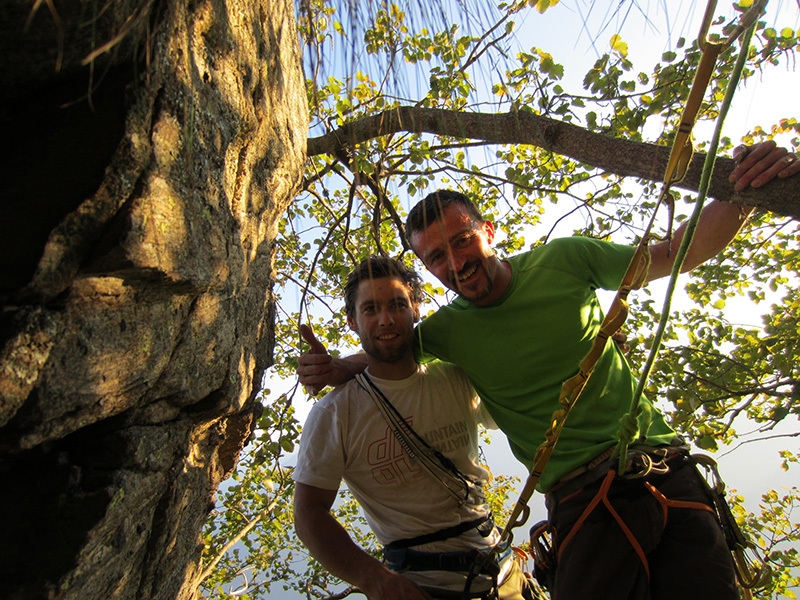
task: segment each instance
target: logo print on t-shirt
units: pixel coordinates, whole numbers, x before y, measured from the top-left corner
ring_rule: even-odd
[[[399,484],[404,484],[423,474],[421,468],[412,465],[410,459],[389,427],[387,427],[383,438],[376,441],[369,445],[368,456],[369,463],[372,467],[372,473],[377,483],[384,485]],[[413,426],[411,418],[406,420]]]
[[[372,467],[372,473],[377,483],[384,485],[402,484],[412,480],[423,473],[422,469],[412,464],[410,458],[405,452],[391,429],[387,427],[384,437],[370,444],[368,452],[369,463]],[[469,445],[469,438],[465,421],[462,421],[422,434],[426,442],[441,452],[447,452]],[[413,419],[410,417],[405,420],[413,427]]]

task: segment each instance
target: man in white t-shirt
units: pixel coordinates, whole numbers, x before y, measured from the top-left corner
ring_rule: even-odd
[[[481,490],[489,475],[478,463],[478,423],[488,419],[468,379],[458,368],[444,362],[418,366],[412,353],[413,327],[419,316],[420,283],[417,274],[398,261],[374,256],[362,262],[348,277],[345,299],[348,326],[359,335],[367,359],[366,379],[353,380],[329,393],[314,406],[303,429],[294,477],[296,484],[294,513],[297,534],[317,560],[335,576],[354,584],[371,599],[424,599],[435,597],[438,588],[448,587],[457,593],[463,591],[467,573],[474,563],[475,549],[487,549],[500,538]],[[369,525],[386,551],[383,563],[360,548],[330,512],[342,479],[363,508]],[[449,459],[433,474],[408,453],[421,454],[419,447],[404,448],[379,405],[381,395],[396,409],[399,421],[405,421],[424,442]],[[501,575],[500,599],[533,598],[527,579],[513,560],[508,560]],[[491,573],[473,579],[472,591],[493,585]],[[313,340],[310,330],[304,327],[304,336]]]

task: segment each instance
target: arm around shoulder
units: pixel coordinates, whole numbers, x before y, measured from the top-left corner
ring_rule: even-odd
[[[355,375],[364,371],[367,366],[367,359],[365,354],[356,354],[335,359],[328,354],[315,354],[307,353],[299,356],[297,373],[299,382],[304,385],[310,394],[315,395],[327,386],[339,386],[353,379]]]
[[[733,240],[753,210],[752,208],[716,200],[704,208],[690,247],[682,267],[683,272],[688,271],[717,255]],[[800,172],[800,163],[795,155],[780,147],[770,140],[751,146],[740,146],[734,149],[733,156],[737,163],[729,178],[734,185],[734,189],[738,191],[750,186],[758,188],[775,178],[784,178],[792,176]],[[670,275],[677,250],[682,240],[686,228],[685,224],[675,231],[672,242],[661,242],[650,247],[651,263],[647,278],[649,281]]]

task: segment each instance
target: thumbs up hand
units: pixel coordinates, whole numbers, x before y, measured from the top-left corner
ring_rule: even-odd
[[[333,359],[324,346],[318,339],[309,325],[301,324],[299,328],[302,338],[309,344],[310,348],[308,352],[301,354],[298,358],[298,367],[297,372],[300,384],[304,385],[309,394],[316,395],[328,384],[327,377],[331,372]]]

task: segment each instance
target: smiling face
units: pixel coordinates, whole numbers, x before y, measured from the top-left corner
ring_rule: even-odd
[[[349,328],[359,335],[362,346],[368,357],[370,371],[374,376],[387,379],[398,379],[410,376],[416,368],[412,350],[414,324],[419,317],[418,306],[412,301],[410,288],[399,277],[385,277],[374,279],[364,279],[359,282],[353,313],[347,316]]]
[[[494,236],[494,228],[490,221],[477,222],[464,207],[458,204],[452,204],[445,207],[440,218],[432,222],[428,227],[411,234],[411,246],[429,271],[446,286],[477,306],[489,305],[502,295],[510,283],[510,271],[495,255],[491,247]]]

